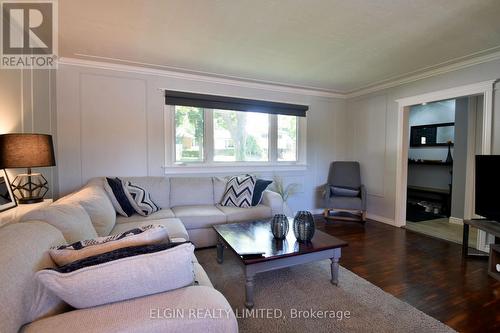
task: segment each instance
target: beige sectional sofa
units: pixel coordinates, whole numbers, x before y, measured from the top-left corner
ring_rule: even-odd
[[[110,234],[119,233],[139,224],[160,223],[171,229],[173,237],[184,237],[194,243],[196,247],[206,247],[216,245],[216,236],[212,226],[216,224],[238,222],[271,217],[275,214],[282,212],[283,204],[281,197],[276,193],[268,190],[264,191],[261,204],[250,208],[225,207],[218,205],[225,190],[226,182],[225,178],[211,177],[180,177],[176,178],[158,177],[129,177],[124,179],[147,189],[150,193],[152,199],[162,210],[145,217],[136,214],[130,217],[117,216],[116,225]],[[90,185],[102,186],[103,178],[97,178],[90,181]]]
[[[39,301],[40,287],[34,278],[34,273],[41,269],[56,266],[46,251],[52,246],[70,242],[69,238],[74,236],[78,221],[65,222],[65,215],[58,216],[43,214],[34,210],[23,217],[20,222],[0,228],[0,323],[0,333],[23,332],[227,332],[238,332],[238,327],[234,313],[224,296],[214,289],[202,266],[193,258],[196,285],[157,294],[85,309],[70,309],[60,300],[54,296],[44,298],[44,302]],[[66,215],[75,205],[83,207],[92,224],[92,233],[101,236],[118,233],[141,225],[152,224],[162,224],[167,228],[170,238],[181,238],[192,241],[197,247],[215,246],[216,238],[211,226],[215,224],[242,221],[269,217],[282,211],[282,202],[280,196],[273,192],[265,191],[261,205],[250,208],[221,207],[217,204],[221,199],[225,186],[225,180],[212,177],[200,178],[132,177],[126,179],[147,189],[161,210],[147,217],[136,215],[129,217],[118,217],[103,187],[104,178],[95,178],[81,189],[62,198],[54,203],[62,213],[67,208]],[[217,318],[202,318],[184,317],[168,318],[161,309],[182,310],[186,315],[192,309],[206,309],[228,314]]]

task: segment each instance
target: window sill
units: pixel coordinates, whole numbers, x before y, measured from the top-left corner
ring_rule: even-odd
[[[219,173],[221,174],[226,173],[271,172],[301,171],[307,171],[307,164],[285,164],[287,163],[279,164],[244,164],[228,165],[230,164],[219,165],[213,164],[209,165],[200,163],[201,164],[191,164],[181,165],[163,166],[165,175],[180,174],[210,174]]]

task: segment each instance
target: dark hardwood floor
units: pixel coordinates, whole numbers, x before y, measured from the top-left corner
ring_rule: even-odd
[[[400,228],[393,227],[382,223],[369,221],[364,225],[354,222],[330,221],[326,223],[322,217],[317,217],[317,228],[348,242],[349,246],[343,249],[340,264],[389,293],[448,325],[459,332],[500,332],[500,283],[487,275],[487,261],[475,259],[461,260],[461,245],[438,239]]]

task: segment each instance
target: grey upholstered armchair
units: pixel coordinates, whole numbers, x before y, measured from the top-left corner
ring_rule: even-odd
[[[324,202],[325,206],[324,214],[325,218],[343,219],[350,220],[360,220],[364,222],[366,218],[366,187],[361,183],[360,170],[360,166],[358,162],[341,161],[341,162],[331,162],[327,183],[324,188]]]

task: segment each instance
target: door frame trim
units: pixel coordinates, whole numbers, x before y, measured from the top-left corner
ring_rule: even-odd
[[[396,176],[395,207],[395,225],[401,227],[406,225],[407,176],[408,170],[409,130],[409,114],[410,106],[425,103],[474,95],[483,95],[483,116],[481,148],[481,153],[487,155],[491,154],[493,102],[493,91],[496,80],[490,80],[433,92],[397,99],[398,107],[397,136],[397,157]],[[474,189],[469,187],[469,193],[465,193],[467,199],[474,196]]]

